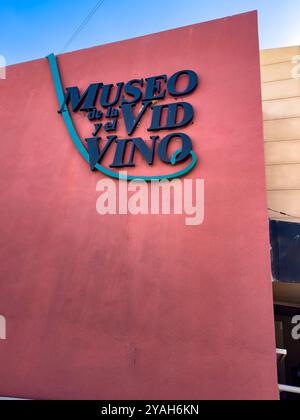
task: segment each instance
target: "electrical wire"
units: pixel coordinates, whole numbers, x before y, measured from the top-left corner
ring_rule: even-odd
[[[66,43],[61,52],[65,52],[74,40],[86,26],[90,21],[95,14],[103,4],[105,0],[99,0],[97,3],[91,10],[82,22],[74,32]]]
[[[282,215],[288,217],[295,219],[299,219],[300,221],[300,217],[299,216],[295,216],[288,214],[284,212],[279,211],[271,209],[272,208],[268,208],[269,211]]]

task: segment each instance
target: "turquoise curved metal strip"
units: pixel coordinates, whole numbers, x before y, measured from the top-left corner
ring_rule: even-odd
[[[189,165],[184,169],[178,172],[172,174],[156,176],[127,176],[123,173],[111,171],[98,163],[95,168],[100,172],[109,177],[120,180],[131,181],[154,181],[167,179],[168,180],[178,178],[188,174],[193,169],[197,163],[197,156],[193,150],[191,154],[192,159]],[[62,114],[66,127],[75,146],[81,155],[89,165],[89,154],[83,145],[80,138],[77,133],[72,120],[71,116],[67,107],[66,106],[62,113]],[[64,94],[57,62],[55,54],[51,54],[47,57],[50,67],[55,88],[60,108],[61,108],[64,102]],[[176,162],[176,158],[181,151],[176,151],[173,156],[171,161],[174,166]]]

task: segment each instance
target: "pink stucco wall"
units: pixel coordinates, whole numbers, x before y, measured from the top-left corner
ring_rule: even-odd
[[[270,267],[265,189],[258,45],[256,13],[252,13],[63,55],[58,57],[64,85],[83,88],[96,81],[111,83],[160,74],[171,74],[184,68],[194,69],[202,80],[198,89],[188,100],[196,109],[195,123],[184,130],[192,137],[195,150],[200,159],[197,167],[188,177],[205,179],[205,223],[197,227],[186,227],[181,216],[99,216],[96,212],[96,184],[103,175],[91,172],[72,144],[60,115],[47,59],[8,67],[6,81],[0,81],[0,312],[7,320],[7,341],[0,341],[0,395],[39,398],[148,399],[277,398]],[[78,115],[75,120],[77,130],[83,134],[87,122]]]

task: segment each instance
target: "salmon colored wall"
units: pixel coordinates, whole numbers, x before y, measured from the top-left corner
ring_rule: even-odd
[[[259,50],[256,13],[238,16],[64,55],[57,58],[65,87],[77,85],[83,90],[90,83],[99,81],[115,83],[133,78],[173,73],[184,68],[195,70],[202,80],[196,92],[187,99],[196,109],[195,123],[184,130],[191,138],[200,161],[189,177],[205,179],[205,223],[197,227],[186,227],[182,216],[99,216],[96,212],[96,184],[103,175],[91,172],[72,144],[61,117],[57,112],[58,106],[47,59],[8,67],[6,81],[0,81],[0,271],[0,313],[7,319],[7,341],[0,341],[0,395],[35,398],[152,399],[277,399],[271,281],[266,203],[260,84]],[[79,116],[74,120],[78,131],[84,130],[84,119]]]

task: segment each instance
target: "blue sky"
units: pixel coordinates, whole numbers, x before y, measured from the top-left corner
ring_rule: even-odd
[[[103,4],[86,27],[66,50],[70,51],[120,40],[226,16],[256,9],[259,9],[261,48],[269,48],[300,44],[300,0],[166,0],[104,0]],[[50,52],[60,53],[71,36],[98,0],[0,0],[0,55],[5,56],[8,64],[12,64],[46,56]]]

